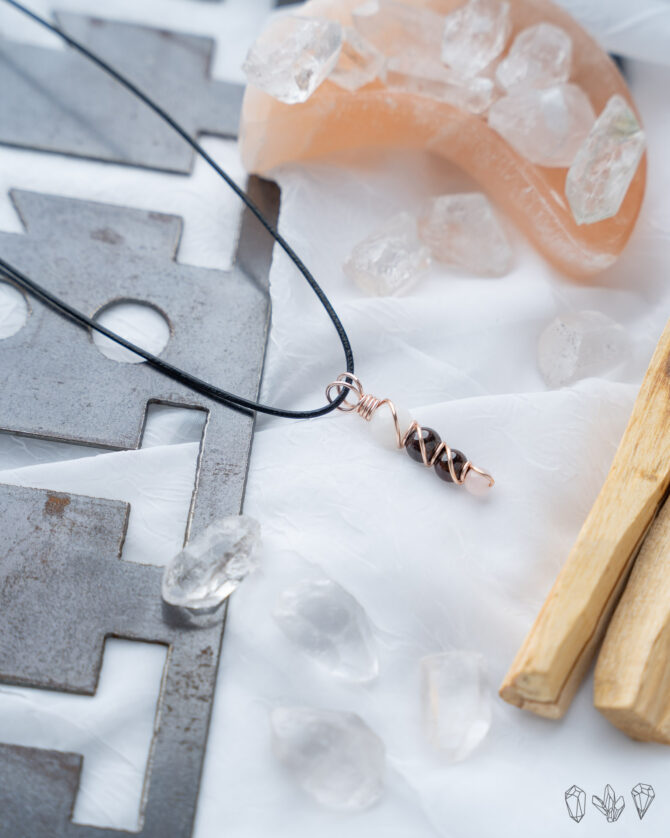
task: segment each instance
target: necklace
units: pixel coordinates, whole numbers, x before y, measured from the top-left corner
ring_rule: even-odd
[[[3,0],[8,4],[60,38],[107,74],[141,101],[175,131],[216,173],[235,193],[288,256],[311,288],[333,324],[344,352],[346,371],[326,387],[327,403],[322,407],[305,411],[288,410],[246,399],[200,379],[136,345],[98,323],[84,313],[71,306],[0,257],[0,277],[18,286],[33,297],[84,329],[95,331],[143,358],[148,365],[162,374],[215,401],[233,409],[295,419],[317,418],[336,409],[357,414],[366,420],[386,429],[387,439],[398,448],[405,448],[410,457],[426,467],[432,467],[442,480],[465,487],[474,494],[482,494],[495,484],[493,478],[468,460],[462,452],[447,445],[434,430],[422,427],[388,399],[379,399],[364,392],[360,380],[355,376],[353,351],[344,327],[329,299],[311,272],[290,245],[247,194],[184,128],[167,112],[129,79],[79,41],[17,0]]]

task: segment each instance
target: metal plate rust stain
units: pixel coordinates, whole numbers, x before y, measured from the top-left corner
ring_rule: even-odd
[[[70,497],[66,495],[48,494],[44,506],[45,515],[62,517],[64,512],[70,501]]]

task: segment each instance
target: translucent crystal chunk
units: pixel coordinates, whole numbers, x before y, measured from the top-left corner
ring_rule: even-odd
[[[501,2],[497,0],[469,0],[466,4],[447,16],[444,23],[441,53],[442,61],[457,74],[467,78],[477,75],[502,53],[508,39],[511,27],[508,2]]]
[[[386,72],[386,81],[389,88],[430,97],[476,114],[485,113],[497,96],[494,81],[485,77],[477,77],[470,79],[462,79],[424,51],[414,50],[393,57],[388,60]]]
[[[650,784],[642,783],[638,783],[633,788],[631,792],[640,820],[643,818],[649,808],[655,797],[655,793],[653,788]]]
[[[242,515],[224,517],[208,527],[198,536],[190,541],[182,551],[175,556],[165,568],[162,584],[162,596],[166,603],[195,610],[210,610],[220,605],[239,585],[246,576],[257,567],[257,551],[260,541],[260,526],[255,519]]]
[[[530,88],[540,89],[567,82],[570,75],[572,55],[572,42],[570,36],[561,28],[549,23],[541,23],[523,30],[516,38],[507,56],[501,61],[496,70],[496,78],[501,87],[508,91]]]
[[[343,31],[343,42],[338,62],[330,74],[329,80],[348,91],[354,91],[370,83],[384,74],[385,57],[375,46],[368,41],[353,27],[345,27]]]
[[[392,217],[382,226],[354,247],[350,256],[344,265],[344,273],[364,291],[371,295],[384,296],[399,295],[406,292],[426,273],[430,266],[430,250],[418,239],[417,222],[409,213],[404,212]]]
[[[335,676],[354,681],[369,681],[378,674],[378,659],[370,623],[364,610],[355,598],[334,581],[326,579],[305,581],[283,592],[274,611],[274,618],[287,636],[306,653],[311,656]]]
[[[480,744],[490,729],[492,712],[490,690],[487,682],[483,656],[477,653],[462,651],[455,651],[424,657],[421,662],[422,677],[424,726],[429,741],[453,761],[463,760]]]
[[[623,796],[617,798],[612,787],[608,784],[605,788],[604,794],[602,799],[593,794],[592,799],[593,805],[606,817],[608,822],[611,823],[617,821],[621,813],[625,807],[625,802]]]
[[[384,54],[388,56],[398,55],[409,49],[421,48],[439,57],[440,41],[444,18],[428,9],[405,4],[396,0],[369,0],[352,10],[352,21],[355,29]]]
[[[248,82],[282,102],[290,104],[305,102],[326,78],[337,63],[342,45],[342,28],[339,23],[319,18],[302,18],[293,14],[273,19],[251,48],[243,65]]]
[[[382,742],[357,714],[302,707],[281,707],[272,711],[273,747],[277,757],[291,772],[302,788],[324,807],[342,811],[358,811],[368,808],[380,798],[384,790],[385,750]]]
[[[419,220],[419,234],[422,241],[430,247],[432,258],[447,264],[460,267],[473,274],[483,276],[501,276],[510,270],[512,259],[512,252],[506,235],[486,197],[480,193],[442,195],[431,200]]]
[[[623,327],[602,313],[595,311],[579,311],[564,314],[554,319],[542,332],[538,345],[538,365],[545,380],[550,387],[562,387],[585,377],[601,375],[626,360],[631,350],[628,336]]]
[[[568,173],[566,183],[566,195],[577,224],[590,224],[615,216],[619,210],[643,155],[645,147],[645,136],[633,112],[622,96],[614,95],[610,99],[581,146]]]
[[[523,156],[537,165],[551,167],[566,167],[570,166],[595,122],[595,114],[588,98],[580,87],[570,84],[563,84],[540,90],[526,90],[509,94],[493,104],[488,115],[489,125]]]
[[[565,793],[565,800],[569,815],[573,820],[579,823],[584,816],[585,812],[586,795],[584,790],[573,784]]]

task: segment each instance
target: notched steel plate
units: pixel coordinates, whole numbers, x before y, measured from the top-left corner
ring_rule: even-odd
[[[96,690],[105,638],[110,635],[165,644],[170,648],[147,779],[140,834],[146,838],[187,838],[192,831],[224,625],[194,626],[160,602],[161,569],[120,559],[128,508],[119,502],[0,485],[0,682],[88,694]],[[228,272],[195,268],[174,261],[181,228],[180,219],[155,213],[26,192],[11,195],[27,230],[24,234],[0,234],[0,251],[8,260],[78,308],[93,314],[112,299],[133,299],[151,303],[167,315],[172,333],[163,357],[205,379],[217,382],[249,398],[257,397],[265,349],[269,312],[267,281],[273,243],[249,213],[243,215],[236,262]],[[88,333],[32,300],[28,319],[22,330],[0,343],[0,430],[118,449],[139,447],[148,402],[155,401],[200,408],[209,412],[190,517],[190,531],[195,534],[219,516],[240,511],[253,429],[253,418],[202,398],[141,364],[121,364],[102,356]],[[0,838],[110,838],[128,833],[71,823],[70,816],[80,768],[80,756],[0,744]],[[274,185],[252,178],[248,190],[271,219],[276,219],[279,192]]]
[[[0,39],[0,143],[52,152],[183,173],[191,170],[194,151],[151,110],[91,62],[71,49],[57,50]],[[55,15],[61,27],[121,71],[171,113],[191,135],[204,134],[236,137],[244,86],[211,79],[210,72],[214,41],[209,38],[69,13]]]
[[[149,792],[143,815],[142,835],[188,835],[193,814],[221,641],[221,625],[186,629],[175,610],[164,607],[160,597],[161,569],[122,561],[120,555],[127,519],[126,503],[0,485],[0,515],[3,525],[0,600],[0,671],[3,682],[93,695],[100,671],[105,637],[112,636],[163,643],[170,649],[165,682],[159,705],[158,732],[154,740],[149,764]],[[0,745],[0,835],[13,838],[105,834],[70,822],[69,814],[73,807],[72,778],[79,775],[80,762],[71,756]],[[31,814],[37,804],[43,814],[36,823]],[[40,800],[34,801],[34,783],[39,784]]]

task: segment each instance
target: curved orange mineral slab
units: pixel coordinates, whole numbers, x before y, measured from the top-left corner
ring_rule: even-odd
[[[326,79],[305,103],[286,104],[248,85],[242,111],[241,149],[246,170],[263,175],[283,163],[318,158],[334,152],[375,148],[417,149],[434,152],[459,166],[478,181],[493,200],[514,220],[550,262],[572,277],[588,277],[614,263],[633,230],[643,198],[646,176],[646,156],[642,158],[616,216],[594,223],[577,225],[565,195],[567,168],[550,168],[530,163],[489,126],[485,115],[478,115],[424,95],[391,89],[378,79],[352,92]],[[519,31],[541,22],[556,24],[572,38],[572,67],[569,81],[585,90],[597,116],[615,93],[621,95],[635,110],[630,93],[614,62],[568,14],[545,0],[510,0],[511,33],[501,58],[505,56]],[[350,26],[354,9],[364,0],[311,0],[293,11],[301,16],[324,17]],[[446,15],[463,5],[462,0],[405,0],[405,4]]]

